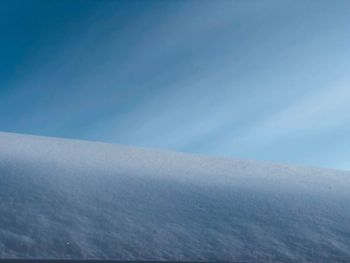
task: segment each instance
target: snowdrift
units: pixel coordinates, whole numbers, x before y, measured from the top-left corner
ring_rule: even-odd
[[[345,260],[350,259],[350,172],[245,161],[226,158],[217,158],[91,142],[4,133],[0,133],[0,258],[45,258],[147,260],[233,260],[252,261],[256,260],[315,261]]]

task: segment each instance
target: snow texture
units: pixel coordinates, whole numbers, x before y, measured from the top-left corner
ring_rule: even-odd
[[[100,143],[4,133],[0,133],[0,258],[46,258],[156,260],[172,260],[313,261],[318,262],[345,261],[350,259],[350,172],[272,164],[144,149]]]

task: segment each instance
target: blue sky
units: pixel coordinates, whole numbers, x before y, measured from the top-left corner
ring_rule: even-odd
[[[287,0],[188,1],[24,1],[6,0],[0,2],[0,130],[2,131],[102,141],[106,142],[222,156],[344,169],[350,170],[350,1]]]

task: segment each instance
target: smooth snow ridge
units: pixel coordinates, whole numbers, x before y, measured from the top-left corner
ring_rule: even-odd
[[[235,260],[252,261],[256,260],[311,261],[350,260],[350,172],[298,167],[221,158],[216,158],[90,142],[4,133],[0,133],[0,258],[55,258],[145,260]]]

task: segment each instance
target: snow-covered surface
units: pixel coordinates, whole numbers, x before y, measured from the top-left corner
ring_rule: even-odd
[[[90,142],[4,133],[0,133],[0,258],[70,258],[192,260],[302,260],[322,261],[350,259],[350,172],[290,166],[193,155]]]

